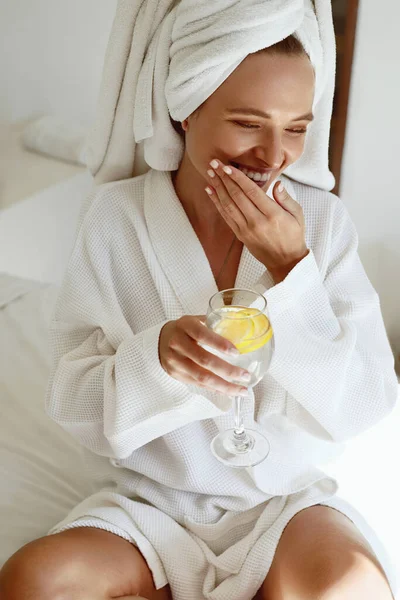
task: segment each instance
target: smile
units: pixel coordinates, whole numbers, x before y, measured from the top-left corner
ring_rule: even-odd
[[[243,166],[238,163],[232,162],[233,165],[256,183],[261,186],[270,180],[271,175],[272,174],[264,171],[259,171],[253,168],[252,169]]]

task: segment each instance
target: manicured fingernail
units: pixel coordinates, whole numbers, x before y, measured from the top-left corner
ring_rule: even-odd
[[[232,173],[232,169],[229,167],[225,166],[224,165],[223,170],[226,174],[231,175]]]
[[[250,397],[249,392],[247,388],[240,388],[239,395],[243,397],[248,398]]]
[[[278,188],[278,192],[280,193],[284,191],[284,187],[282,182],[280,182]]]
[[[233,348],[226,350],[226,353],[232,356],[234,356],[236,357],[240,355],[240,353],[237,349]]]
[[[211,188],[210,187],[206,187],[205,190],[208,195],[212,195],[213,192]]]
[[[250,382],[252,377],[251,374],[247,374],[247,373],[240,377],[240,381],[245,383],[249,383]]]
[[[212,170],[208,170],[207,172],[208,174],[211,178],[215,177],[215,172]]]
[[[218,161],[214,159],[210,162],[210,166],[214,168],[214,169],[218,168]]]

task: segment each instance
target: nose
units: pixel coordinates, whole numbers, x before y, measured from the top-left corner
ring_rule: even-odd
[[[277,169],[281,166],[284,160],[284,151],[281,138],[277,133],[272,133],[270,132],[265,135],[262,141],[254,150],[255,156],[266,164],[268,168]]]

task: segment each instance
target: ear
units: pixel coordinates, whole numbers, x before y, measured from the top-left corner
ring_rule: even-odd
[[[188,128],[188,119],[185,119],[181,124],[183,130],[186,132]]]

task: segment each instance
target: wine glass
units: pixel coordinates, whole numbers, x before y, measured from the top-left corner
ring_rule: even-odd
[[[237,357],[224,354],[214,348],[206,347],[207,351],[211,352],[229,363],[247,370],[251,375],[251,379],[247,387],[252,388],[261,380],[267,371],[271,361],[274,344],[273,332],[267,314],[267,302],[264,296],[252,290],[232,288],[218,292],[211,297],[207,312],[206,326],[229,340],[236,346],[240,353]],[[211,443],[211,449],[216,458],[226,465],[238,468],[255,466],[263,461],[269,453],[270,445],[265,436],[255,430],[245,429],[243,422],[242,405],[243,397],[237,396],[233,398],[234,412],[234,428],[218,433]],[[239,381],[232,381],[237,384],[244,385]]]

